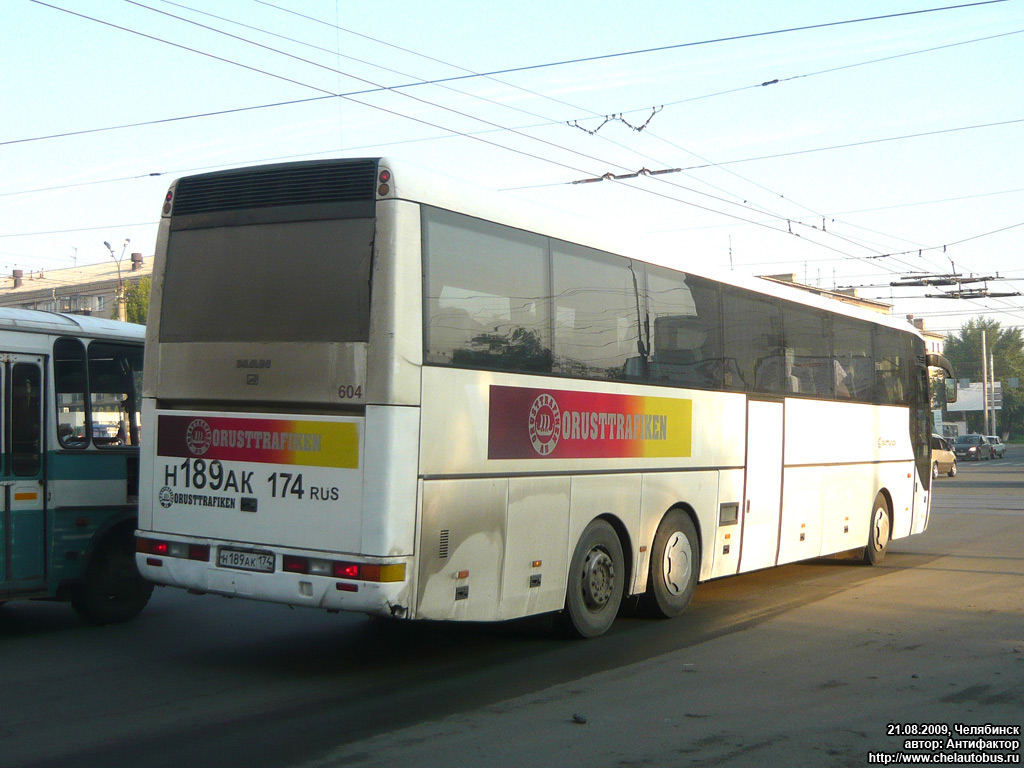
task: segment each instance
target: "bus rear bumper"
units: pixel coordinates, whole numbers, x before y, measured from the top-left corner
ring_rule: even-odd
[[[413,571],[410,558],[360,558],[352,564],[367,566],[375,573],[387,566],[388,579],[402,573],[402,580],[380,582],[282,570],[285,558],[290,557],[311,560],[309,553],[297,554],[274,552],[274,571],[269,573],[242,570],[219,566],[217,562],[218,543],[204,542],[201,546],[209,546],[210,555],[207,561],[140,552],[136,554],[137,565],[143,577],[157,584],[181,588],[197,594],[212,594],[330,610],[356,612],[398,618],[409,618],[411,614],[411,600],[414,593],[410,578]],[[337,555],[324,556],[320,563],[338,559]],[[149,534],[139,534],[144,540]]]

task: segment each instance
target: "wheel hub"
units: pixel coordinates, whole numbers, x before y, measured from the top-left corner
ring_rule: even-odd
[[[666,587],[671,594],[680,595],[685,591],[689,581],[692,557],[689,540],[684,533],[677,531],[670,536],[665,549],[663,561],[663,576]]]
[[[880,551],[884,548],[889,539],[889,520],[887,512],[884,508],[879,508],[875,511],[872,528],[872,543],[875,550]]]
[[[611,557],[601,549],[595,548],[589,552],[584,562],[583,573],[583,597],[588,607],[593,610],[597,610],[603,607],[609,602],[614,590],[615,568]]]

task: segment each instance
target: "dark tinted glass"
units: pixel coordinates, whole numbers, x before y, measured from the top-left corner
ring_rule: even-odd
[[[169,239],[160,318],[160,333],[162,342],[355,342],[368,340],[371,256],[374,236],[374,219],[343,219],[264,224],[173,231]]]
[[[504,370],[542,372],[551,371],[550,321],[546,238],[434,208],[422,207],[425,289],[424,312],[425,362]]]
[[[634,265],[628,260],[566,243],[552,242],[554,345],[554,371],[571,376],[602,379],[620,379],[626,375],[627,362],[638,356],[641,322],[638,306],[643,278],[643,264]]]
[[[824,397],[831,397],[833,393],[833,365],[831,349],[831,324],[829,316],[820,310],[786,302],[783,306],[785,337],[785,388],[788,393]]]
[[[722,307],[724,352],[726,360],[725,388],[750,392],[781,393],[785,391],[786,363],[784,352],[781,308],[779,300],[752,293],[747,293],[726,287],[722,292],[723,300]]]
[[[834,371],[836,396],[841,399],[852,399],[870,402],[873,398],[874,388],[874,363],[872,337],[872,326],[863,321],[837,315],[833,321],[834,347]]]
[[[676,272],[656,266],[648,266],[647,287],[648,310],[651,326],[651,357],[649,367],[649,380],[653,383],[684,387],[717,388],[722,386],[724,371],[722,356],[720,295],[717,284],[703,278]]]

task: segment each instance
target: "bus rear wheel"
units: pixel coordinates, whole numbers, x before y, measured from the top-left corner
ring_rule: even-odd
[[[149,601],[154,585],[142,578],[136,566],[134,533],[126,529],[111,536],[99,544],[88,563],[80,583],[75,586],[71,594],[71,605],[89,623],[100,625],[125,622],[135,617]]]
[[[644,598],[645,613],[656,618],[673,618],[683,613],[691,599],[696,587],[699,570],[699,542],[694,524],[689,516],[681,510],[673,509],[668,512],[659,524],[651,549],[648,590]]]
[[[864,561],[869,565],[876,565],[884,559],[891,536],[891,523],[889,511],[885,498],[882,494],[878,494],[875,499],[870,521],[868,542],[864,552]]]
[[[591,638],[599,636],[609,629],[616,617],[623,597],[625,576],[624,558],[620,541],[613,527],[604,519],[595,519],[586,528],[578,541],[570,562],[565,608],[562,615],[564,628],[570,635],[583,638]]]

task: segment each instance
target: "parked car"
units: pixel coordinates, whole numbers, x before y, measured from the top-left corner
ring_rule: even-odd
[[[932,477],[936,478],[941,474],[946,474],[950,477],[954,477],[957,472],[956,457],[948,442],[944,438],[934,433],[931,438]]]
[[[991,459],[994,455],[992,446],[986,440],[982,435],[972,434],[958,436],[953,444],[954,453],[957,459],[966,459],[979,461],[983,459]]]
[[[985,436],[985,438],[992,448],[994,458],[1003,458],[1005,455],[1006,447],[999,437],[994,435]]]

